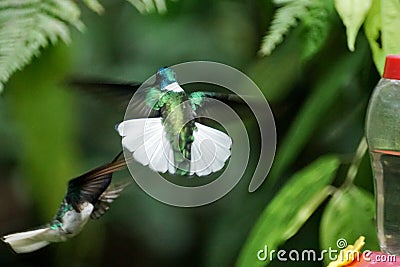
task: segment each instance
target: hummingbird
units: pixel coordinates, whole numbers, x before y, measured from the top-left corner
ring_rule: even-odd
[[[209,103],[211,98],[226,102],[233,101],[240,102],[240,98],[236,95],[211,92],[195,92],[187,94],[178,83],[174,70],[164,66],[157,71],[154,84],[143,86],[134,96],[127,110],[128,117],[131,108],[147,112],[147,117],[126,120],[117,125],[116,129],[122,138],[122,144],[124,148],[131,152],[134,159],[143,165],[155,171],[162,173],[168,172],[172,174],[205,176],[222,169],[231,154],[230,150],[232,143],[231,137],[224,132],[200,123],[199,116],[204,104]]]
[[[118,102],[118,106],[126,108],[126,118],[130,118],[123,121],[115,127],[122,139],[122,146],[131,153],[134,159],[143,165],[157,172],[188,176],[194,175],[205,176],[222,169],[231,154],[232,140],[230,136],[221,131],[203,124],[202,117],[207,117],[216,99],[229,105],[237,103],[244,104],[243,100],[239,96],[232,94],[203,91],[198,91],[187,94],[179,84],[174,69],[167,67],[161,67],[156,73],[155,81],[148,84],[136,83],[93,82],[86,79],[72,79],[68,83],[73,86],[89,92],[108,101]]]
[[[126,161],[120,158],[122,153],[119,153],[117,157],[110,163],[105,164],[90,171],[69,181],[67,193],[62,202],[60,207],[51,222],[35,229],[3,236],[1,240],[7,244],[17,253],[27,253],[35,251],[55,242],[62,242],[66,241],[80,233],[89,219],[98,219],[109,209],[109,205],[119,196],[122,191],[131,182],[126,182],[121,184],[110,186],[113,173],[126,168]]]

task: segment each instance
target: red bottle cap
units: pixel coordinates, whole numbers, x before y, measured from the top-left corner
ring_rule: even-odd
[[[383,78],[389,79],[400,80],[400,55],[387,55],[386,58],[385,66],[384,71]]]

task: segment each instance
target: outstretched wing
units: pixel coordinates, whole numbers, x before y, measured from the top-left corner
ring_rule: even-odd
[[[78,212],[80,212],[80,207],[83,202],[88,202],[94,205],[98,199],[107,188],[110,183],[112,178],[112,174],[117,171],[124,169],[126,166],[126,162],[124,158],[120,159],[122,152],[120,152],[117,156],[111,163],[105,164],[69,181],[68,186],[68,190],[66,198],[67,202],[71,204],[74,209]]]
[[[89,79],[72,79],[67,82],[71,86],[93,95],[105,102],[113,104],[119,111],[126,111],[130,118],[155,117],[159,117],[160,115],[159,110],[155,107],[161,94],[159,87],[154,84],[145,85],[140,83],[124,83],[101,81],[92,81]],[[134,95],[133,102],[131,100]]]
[[[114,200],[118,198],[120,194],[124,189],[127,186],[131,184],[131,180],[123,183],[112,186],[102,193],[95,205],[90,217],[92,219],[97,219],[101,217],[108,210],[110,205]]]
[[[235,105],[246,105],[242,98],[237,95],[233,94],[222,93],[212,92],[206,92],[198,91],[190,94],[189,97],[193,110],[196,112],[197,116],[203,117],[208,117],[214,112],[218,112],[218,105],[216,105],[216,101],[212,100],[217,100],[222,102],[230,106]]]

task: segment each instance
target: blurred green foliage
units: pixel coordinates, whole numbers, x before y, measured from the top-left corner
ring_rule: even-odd
[[[250,242],[246,243],[240,258],[239,258],[237,266],[263,266],[271,260],[267,251],[265,262],[261,261],[256,257],[254,257],[254,252],[259,251],[263,244],[268,245],[268,251],[276,250],[278,246],[295,234],[299,229],[309,218],[323,201],[332,193],[332,189],[329,185],[335,177],[335,173],[340,164],[339,160],[335,157],[331,156],[327,156],[319,159],[305,169],[295,175],[276,196],[264,211],[260,217],[259,222],[254,228],[249,237]]]
[[[39,22],[47,30],[38,30],[55,44],[57,39],[72,40],[69,46],[59,45],[43,49],[47,44],[46,38],[35,39],[35,46],[30,47],[31,40],[14,37],[21,45],[12,47],[10,54],[0,53],[0,82],[5,82],[9,76],[40,51],[41,55],[7,82],[0,100],[0,222],[0,235],[38,225],[51,219],[63,196],[69,179],[111,159],[120,148],[120,140],[113,127],[123,118],[123,113],[112,106],[62,86],[65,76],[79,76],[124,81],[142,81],[154,73],[158,67],[193,60],[208,60],[221,62],[240,69],[254,80],[269,101],[275,116],[279,141],[276,158],[269,177],[260,189],[250,195],[246,190],[257,161],[259,141],[257,125],[250,115],[244,115],[252,147],[251,162],[245,176],[234,190],[216,203],[194,209],[184,209],[167,206],[151,198],[134,186],[128,189],[101,220],[90,222],[79,236],[69,242],[50,246],[29,255],[13,255],[4,244],[0,244],[0,266],[234,266],[265,266],[267,262],[257,262],[256,253],[266,245],[286,249],[326,249],[342,237],[349,238],[349,243],[360,234],[366,235],[368,248],[377,249],[373,217],[374,213],[372,177],[367,155],[355,155],[362,161],[360,167],[351,163],[362,133],[366,103],[382,69],[385,54],[399,52],[399,2],[374,0],[370,7],[358,6],[360,1],[290,0],[260,1],[254,0],[156,1],[84,1],[95,13],[75,1],[56,1],[73,8],[77,12],[57,14],[57,4],[47,14],[46,23],[30,18],[35,14],[39,16],[44,9],[12,14],[14,6],[10,0],[0,7],[0,52],[12,39],[8,38],[10,21],[21,32],[35,31]],[[346,174],[350,166],[356,166],[355,176],[349,183]],[[84,33],[69,29],[82,23],[86,26]],[[299,262],[286,262],[284,266],[305,266]],[[307,262],[306,266],[323,266],[323,262]],[[32,10],[32,5],[18,7],[20,11]],[[274,260],[268,266],[281,266],[281,262]],[[129,173],[121,173],[116,179],[128,177]],[[363,23],[365,31],[357,33]],[[353,214],[357,214],[357,222],[352,221]]]

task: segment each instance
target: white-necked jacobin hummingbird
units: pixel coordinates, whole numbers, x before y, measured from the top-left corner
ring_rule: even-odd
[[[80,233],[89,219],[98,219],[109,209],[109,205],[119,196],[121,192],[130,182],[126,182],[122,184],[111,186],[112,174],[117,171],[124,169],[126,167],[126,163],[124,159],[120,159],[121,152],[111,163],[105,164],[69,181],[67,193],[56,215],[51,222],[35,229],[3,236],[1,240],[10,245],[13,250],[17,253],[27,253],[32,252],[44,247],[53,242],[61,242],[66,241]]]
[[[240,97],[235,95],[210,92],[194,92],[188,95],[177,82],[175,73],[171,68],[163,67],[158,70],[155,83],[144,87],[143,91],[138,93],[138,99],[129,105],[135,109],[137,105],[143,110],[148,110],[148,118],[128,119],[119,124],[116,129],[122,137],[122,145],[132,153],[134,158],[140,163],[151,168],[152,170],[163,173],[168,172],[172,174],[205,176],[222,169],[226,161],[230,156],[231,138],[223,132],[199,123],[197,111],[211,98],[223,101],[236,100]]]
[[[222,169],[230,156],[231,138],[223,132],[200,123],[201,117],[210,114],[209,109],[213,104],[212,98],[230,105],[235,103],[244,104],[243,100],[238,96],[233,94],[199,91],[187,94],[178,83],[175,72],[170,68],[164,67],[157,70],[155,82],[150,84],[131,83],[93,82],[83,79],[75,79],[69,82],[74,86],[104,98],[108,101],[116,100],[120,107],[126,108],[128,99],[132,98],[126,112],[128,119],[117,125],[116,129],[122,137],[122,146],[131,152],[136,161],[145,166],[149,166],[152,170],[163,173],[168,172],[172,174],[205,176]]]

